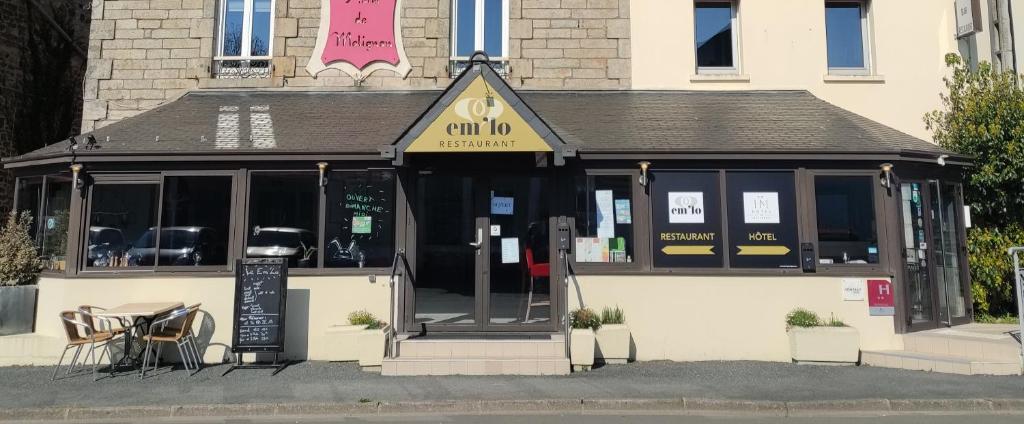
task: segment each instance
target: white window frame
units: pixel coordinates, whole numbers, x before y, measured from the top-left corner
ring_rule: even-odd
[[[474,31],[475,35],[474,44],[474,51],[484,50],[484,24],[485,18],[484,5],[486,0],[475,0],[475,12]],[[502,24],[502,32],[504,36],[502,42],[502,54],[498,57],[490,57],[490,61],[504,61],[508,59],[509,52],[510,26],[510,0],[502,0],[503,15]],[[457,56],[457,49],[458,19],[458,4],[459,0],[451,0],[450,14],[451,19],[450,54],[452,61],[465,61],[471,58],[468,56]]]
[[[270,9],[270,35],[268,38],[268,54],[264,56],[251,56],[252,19],[255,0],[242,0],[244,4],[243,14],[242,43],[240,55],[236,56],[226,56],[223,54],[226,18],[228,0],[218,0],[219,4],[218,10],[217,35],[215,39],[217,44],[215,49],[216,53],[214,60],[222,61],[227,60],[245,60],[249,59],[266,60],[271,60],[273,57],[273,45],[276,15],[276,0],[271,0]]]
[[[871,75],[873,63],[872,57],[873,49],[871,49],[872,41],[870,19],[870,2],[867,0],[825,0],[825,7],[826,13],[829,4],[859,4],[862,39],[862,43],[863,67],[832,67],[828,65],[828,55],[827,32],[828,30],[827,19],[825,21],[826,43],[826,65],[829,75],[851,76],[864,75]]]
[[[694,62],[697,74],[705,74],[736,75],[741,73],[740,55],[740,31],[738,7],[738,0],[700,0],[693,3],[693,26],[694,42],[693,46]],[[705,67],[699,66],[699,62],[697,48],[696,30],[697,20],[696,15],[697,3],[726,3],[730,5],[731,17],[732,66],[730,67]]]

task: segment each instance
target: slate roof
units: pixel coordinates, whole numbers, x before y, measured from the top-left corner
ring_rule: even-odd
[[[523,91],[517,93],[565,142],[576,146],[580,153],[774,153],[951,154],[937,146],[832,105],[805,91]],[[439,96],[441,91],[308,92],[286,91],[195,91],[159,107],[92,132],[101,148],[77,151],[79,156],[121,154],[229,153],[284,154],[297,153],[377,154],[379,147],[395,142]],[[17,162],[68,154],[64,140],[4,162]]]

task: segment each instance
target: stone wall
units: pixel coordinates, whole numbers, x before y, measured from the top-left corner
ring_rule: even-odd
[[[304,70],[315,44],[320,21],[320,6],[325,0],[275,0],[275,33],[272,45],[274,77],[259,79],[211,79],[211,66],[215,43],[217,0],[93,0],[93,27],[89,43],[89,67],[84,89],[83,132],[145,111],[196,88],[266,88],[275,87],[357,89],[352,78],[332,68],[312,77]],[[629,0],[510,0],[509,81],[514,87],[537,89],[625,89],[630,87],[630,49]],[[439,89],[449,85],[450,30],[451,0],[402,0],[402,40],[413,71],[404,79],[380,70],[361,82],[359,89]]]
[[[89,0],[23,0],[0,2],[0,158],[22,154],[79,133],[82,102],[82,81],[86,60],[78,52],[85,51],[89,28]],[[13,204],[13,174],[8,171],[0,171],[0,212],[5,214]]]

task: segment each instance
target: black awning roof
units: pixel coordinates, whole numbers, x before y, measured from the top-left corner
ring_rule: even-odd
[[[955,155],[929,142],[914,137],[825,102],[804,91],[518,91],[518,95],[565,141],[582,153],[680,154],[701,153],[738,154],[896,154]],[[273,91],[194,91],[162,106],[93,131],[99,147],[92,150],[78,149],[77,156],[250,154],[254,155],[329,154],[380,155],[378,148],[396,142],[440,95],[440,90],[422,91],[327,92]],[[8,164],[69,155],[66,142],[60,141],[27,154],[4,160]]]

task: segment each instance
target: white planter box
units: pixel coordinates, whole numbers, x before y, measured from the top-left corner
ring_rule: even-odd
[[[572,329],[570,335],[570,354],[570,360],[574,370],[589,370],[592,366],[594,362],[595,342],[596,338],[595,333],[592,329]]]
[[[859,332],[853,327],[812,327],[806,328],[794,327],[788,331],[792,359],[796,362],[854,363],[859,361]]]
[[[326,360],[331,361],[359,361],[360,343],[359,338],[362,332],[366,329],[366,325],[334,325],[326,328],[325,340]]]
[[[630,330],[626,324],[610,324],[608,325],[602,325],[596,332],[596,340],[597,346],[596,357],[601,358],[605,364],[624,364],[628,362],[630,350]]]
[[[390,330],[390,325],[380,329],[369,329],[358,332],[358,339],[359,353],[358,357],[359,365],[363,367],[381,367],[387,344],[387,335]]]

